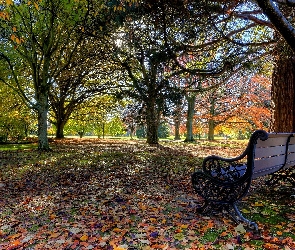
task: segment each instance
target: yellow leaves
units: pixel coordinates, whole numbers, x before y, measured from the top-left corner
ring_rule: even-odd
[[[124,11],[125,12],[126,11],[125,7],[121,6],[114,6],[114,11]]]
[[[263,203],[259,202],[256,202],[252,205],[256,207],[260,207],[264,206]]]
[[[13,1],[11,0],[6,0],[6,4],[9,5],[13,5]]]
[[[19,39],[20,38],[16,37],[13,33],[10,38],[11,40],[19,44]]]
[[[246,232],[245,228],[244,228],[243,224],[239,224],[239,225],[235,227],[235,232],[238,234],[245,234]]]
[[[87,241],[88,240],[88,236],[84,234],[84,235],[80,237],[80,241]]]
[[[16,32],[17,30],[17,28],[15,26],[12,28],[13,32]]]
[[[182,224],[180,227],[183,229],[187,229],[188,227],[188,225],[186,224]]]
[[[39,5],[35,2],[33,2],[33,4],[37,11],[38,9],[39,11]],[[28,6],[32,5],[32,2],[31,1],[28,1],[27,5],[30,5]]]
[[[25,39],[20,38],[13,34],[10,36],[10,39],[14,42],[19,45],[20,44],[25,41],[23,40]]]
[[[34,1],[34,5],[37,10],[39,10],[39,7],[37,3],[35,2]]]
[[[250,214],[251,213],[250,210],[248,210],[244,208],[240,211],[245,214]]]
[[[7,12],[3,11],[4,12],[0,12],[0,18],[4,19],[5,20],[9,20],[9,14]]]
[[[157,220],[156,218],[150,218],[150,220],[149,218],[150,222],[154,223],[158,221]]]

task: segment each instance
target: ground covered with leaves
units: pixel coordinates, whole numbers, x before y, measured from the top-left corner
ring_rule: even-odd
[[[175,249],[295,249],[295,199],[292,195],[295,191],[287,182],[273,187],[265,187],[262,180],[255,181],[250,193],[239,205],[245,216],[256,221],[259,227],[259,233],[254,233],[243,224],[237,225],[225,214],[203,215],[196,213],[196,208],[203,201],[192,190],[190,176],[193,171],[200,168],[203,157],[213,154],[225,156],[237,156],[245,147],[245,143],[219,141],[215,143],[199,142],[188,144],[181,142],[163,142],[159,147],[151,147],[140,141],[98,140],[81,140],[68,139],[51,142],[52,152],[41,153],[34,149],[0,151],[0,249],[104,249],[108,250]]]

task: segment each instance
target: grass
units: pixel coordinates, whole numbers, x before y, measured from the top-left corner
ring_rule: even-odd
[[[13,143],[9,144],[0,144],[0,150],[6,151],[9,150],[20,150],[33,149],[37,149],[38,147],[37,143]]]

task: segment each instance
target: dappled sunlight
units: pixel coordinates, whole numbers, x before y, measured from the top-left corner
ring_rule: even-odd
[[[224,142],[210,142],[182,143],[166,142],[157,147],[150,147],[144,144],[127,141],[80,141],[77,148],[74,142],[68,145],[67,141],[54,141],[52,152],[41,154],[37,151],[9,152],[9,158],[2,157],[9,165],[7,171],[1,167],[1,183],[6,185],[0,189],[4,191],[0,203],[0,248],[5,249],[13,244],[27,248],[33,246],[37,249],[64,249],[71,247],[106,249],[111,246],[139,249],[150,246],[155,248],[178,249],[185,247],[189,249],[197,249],[201,247],[205,249],[228,244],[235,246],[245,245],[257,236],[246,233],[243,239],[235,231],[244,229],[243,225],[239,227],[225,215],[218,214],[207,216],[196,213],[196,208],[202,203],[202,199],[193,192],[190,180],[192,171],[201,167],[202,157],[199,155],[219,154],[235,156],[245,147],[239,142],[231,144]],[[273,204],[268,211],[263,203],[255,203],[261,194],[257,192],[242,202],[243,210],[256,216],[262,211],[267,217],[278,213]],[[267,230],[272,226],[266,223],[258,225],[263,229]],[[287,229],[293,233],[294,222],[290,222]],[[281,217],[277,217],[277,223],[285,222]],[[289,239],[289,245],[295,244]],[[10,160],[15,158],[15,164]],[[293,218],[289,212],[288,217]]]

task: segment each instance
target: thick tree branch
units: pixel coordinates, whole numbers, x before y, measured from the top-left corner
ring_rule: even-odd
[[[273,24],[276,29],[284,38],[294,52],[295,52],[295,30],[291,23],[287,20],[279,9],[274,3],[274,1],[270,0],[257,0],[257,3],[268,17]],[[294,2],[294,0],[290,1],[287,0],[283,2]]]
[[[276,0],[277,3],[284,4],[290,7],[295,7],[295,0]]]

